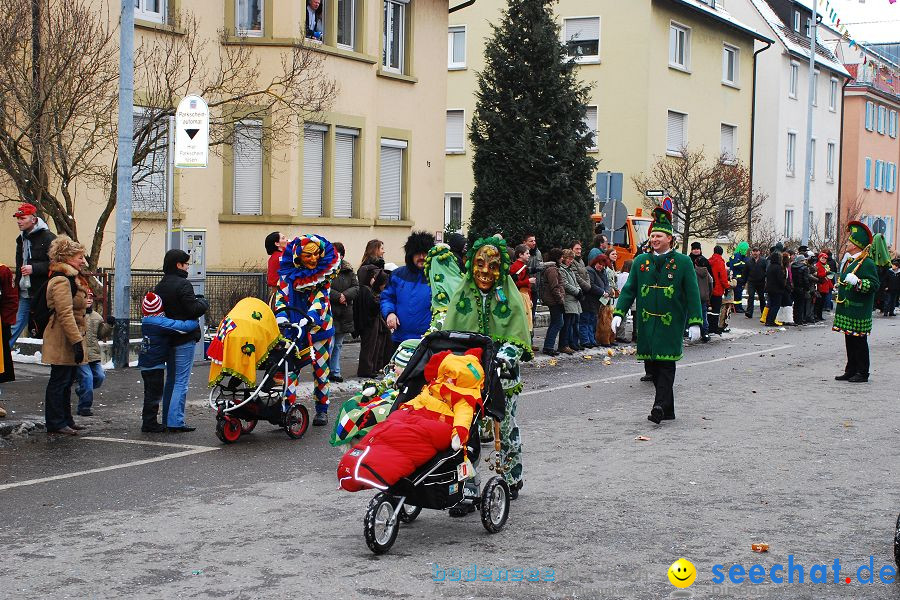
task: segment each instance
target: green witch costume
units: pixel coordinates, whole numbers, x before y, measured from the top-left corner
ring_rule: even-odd
[[[463,276],[458,265],[456,257],[449,245],[441,243],[434,246],[428,253],[425,260],[424,271],[432,292],[431,303],[432,319],[429,331],[443,330],[443,325],[452,296],[463,282]]]
[[[510,259],[505,241],[498,237],[478,239],[468,251],[465,278],[451,298],[443,329],[450,331],[468,331],[490,336],[498,346],[496,353],[501,365],[501,382],[507,398],[505,417],[501,424],[501,457],[504,477],[515,495],[522,484],[521,441],[516,421],[517,397],[522,387],[518,362],[532,358],[529,329],[523,303],[509,272]]]

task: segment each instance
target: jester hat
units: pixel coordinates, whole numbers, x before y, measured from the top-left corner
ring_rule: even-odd
[[[314,235],[301,235],[288,242],[280,262],[279,275],[291,284],[292,288],[296,290],[301,290],[310,288],[332,280],[336,276],[341,260],[340,255],[331,243],[323,237]],[[302,264],[301,256],[303,249],[311,243],[318,245],[320,253],[316,266],[310,270]]]

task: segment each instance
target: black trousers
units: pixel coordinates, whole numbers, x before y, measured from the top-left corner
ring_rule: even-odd
[[[766,306],[769,310],[767,314],[766,323],[768,325],[774,325],[775,323],[777,314],[781,307],[782,297],[780,293],[773,293],[768,295],[767,305]]]
[[[715,296],[711,295],[710,300],[710,307],[708,313],[708,327],[709,333],[720,334],[719,321],[723,298],[722,296]]]
[[[765,286],[764,282],[755,283],[751,282],[748,282],[746,288],[748,304],[745,308],[745,315],[752,317],[754,310],[754,304],[757,296],[759,300],[760,310],[762,311],[765,306]]]
[[[72,365],[52,365],[45,395],[45,415],[46,431],[53,432],[74,424],[71,408],[71,388],[79,367]]]
[[[847,364],[845,368],[845,374],[859,374],[867,377],[869,374],[870,363],[868,341],[868,336],[845,335],[845,341],[847,357]]]
[[[142,370],[141,373],[144,385],[144,399],[142,413],[142,426],[146,427],[159,424],[157,418],[164,391],[165,375],[165,368],[149,370]]]
[[[671,419],[675,418],[674,403],[674,395],[673,388],[676,369],[676,361],[657,361],[649,360],[644,362],[648,373],[652,376],[655,387],[655,395],[654,406],[659,405],[663,410],[664,418]]]

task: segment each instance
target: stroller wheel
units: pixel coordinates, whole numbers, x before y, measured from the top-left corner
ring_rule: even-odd
[[[404,523],[412,523],[418,517],[421,512],[422,508],[417,506],[413,506],[408,504],[404,504],[401,508],[400,512],[398,516],[400,520]]]
[[[482,524],[489,533],[496,533],[503,529],[508,516],[510,500],[510,494],[508,485],[502,477],[494,476],[487,483],[481,496],[481,514]]]
[[[399,529],[398,519],[393,518],[395,507],[390,496],[382,491],[370,501],[364,520],[364,534],[368,547],[376,554],[386,553],[392,546],[396,539]]]
[[[248,420],[242,423],[241,430],[242,434],[247,434],[253,431],[256,426],[258,421],[254,419],[255,420]]]
[[[286,414],[284,428],[288,436],[294,439],[298,439],[302,437],[306,431],[309,425],[309,416],[306,407],[300,404],[294,404]]]
[[[225,415],[217,417],[216,435],[224,443],[232,443],[238,440],[242,432],[242,426],[240,420],[229,415]]]
[[[894,556],[896,565],[900,568],[900,515],[898,515],[895,532],[894,543]]]

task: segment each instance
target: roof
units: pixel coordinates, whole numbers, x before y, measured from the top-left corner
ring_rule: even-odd
[[[764,42],[772,43],[776,40],[771,39],[753,28],[736,19],[727,12],[724,7],[714,8],[707,4],[698,0],[669,0],[675,3],[691,9],[742,33]]]
[[[768,3],[764,0],[750,0],[788,51],[808,60],[810,52],[810,40],[796,32],[791,28],[784,25]],[[816,63],[837,73],[849,78],[850,74],[843,66],[833,52],[817,40],[816,47]]]

